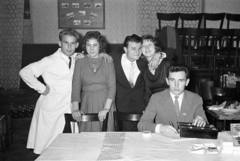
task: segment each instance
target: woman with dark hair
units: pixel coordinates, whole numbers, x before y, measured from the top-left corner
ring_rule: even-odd
[[[159,92],[164,90],[168,88],[168,86],[166,82],[167,70],[170,65],[174,62],[166,58],[163,59],[160,59],[158,66],[156,69],[149,67],[145,70],[144,77],[145,82],[146,86],[145,93],[145,100],[148,105],[148,103],[150,98],[153,93]],[[155,53],[161,53],[163,58],[164,53],[161,52],[161,49],[157,40],[151,35],[146,35],[142,36],[142,50],[144,57],[148,60],[146,61],[150,62],[152,58]]]
[[[87,55],[82,59],[77,60],[75,67],[73,78],[72,103],[72,115],[75,120],[80,121],[82,114],[87,113],[98,113],[99,119],[104,120],[107,113],[109,113],[108,120],[108,131],[114,131],[113,116],[113,111],[115,108],[114,100],[116,91],[116,84],[115,71],[114,67],[113,62],[107,62],[100,58],[100,53],[105,52],[106,43],[100,32],[96,31],[90,31],[86,33],[83,39],[83,43],[82,47]],[[80,131],[101,131],[102,127],[102,122],[89,122],[85,123],[81,123]],[[79,109],[79,102],[81,102],[81,106]]]

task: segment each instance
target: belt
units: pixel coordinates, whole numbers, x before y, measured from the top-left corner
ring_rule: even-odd
[[[83,88],[84,91],[97,91],[98,90],[107,88],[107,86],[106,85],[94,84],[93,85],[85,86]]]

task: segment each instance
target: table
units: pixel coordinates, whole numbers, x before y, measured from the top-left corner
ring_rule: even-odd
[[[130,161],[134,160],[141,161],[148,161],[152,160],[163,161],[210,161],[214,160],[221,161],[239,161],[240,155],[226,154],[222,154],[221,152],[217,154],[207,154],[203,155],[190,153],[189,149],[193,144],[198,143],[213,143],[221,147],[223,141],[232,141],[230,134],[226,132],[222,132],[218,134],[218,139],[214,140],[210,139],[199,139],[187,138],[180,140],[179,134],[177,139],[165,136],[161,134],[152,133],[152,136],[148,137],[143,137],[141,132],[85,132],[77,134],[59,134],[58,136],[40,156],[35,160],[38,161],[65,160],[78,161],[100,161],[107,160]]]
[[[206,109],[207,114],[208,113],[216,119],[221,120],[225,121],[224,122],[224,126],[223,127],[225,132],[226,123],[226,120],[240,120],[240,113],[236,113],[231,115],[227,115],[220,110],[212,110]]]

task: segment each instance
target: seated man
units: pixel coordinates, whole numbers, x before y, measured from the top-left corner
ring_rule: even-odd
[[[166,81],[170,88],[160,92],[156,93],[152,96],[148,105],[138,125],[138,131],[149,131],[159,133],[161,132],[166,133],[177,133],[177,122],[192,122],[193,125],[203,127],[206,125],[207,121],[202,105],[202,98],[198,95],[189,91],[185,90],[185,86],[189,84],[190,79],[189,78],[189,72],[188,68],[185,65],[177,64],[169,66]]]

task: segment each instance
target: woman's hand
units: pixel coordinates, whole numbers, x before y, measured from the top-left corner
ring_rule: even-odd
[[[113,61],[112,57],[106,53],[100,53],[100,58],[104,58],[106,62],[110,63],[111,62]]]
[[[109,111],[109,109],[104,109],[100,111],[99,112],[98,116],[100,121],[103,121],[106,117],[106,116]]]
[[[156,70],[159,64],[161,63],[162,59],[166,57],[166,53],[160,52],[157,53],[156,52],[150,61],[148,65],[149,67],[149,69],[154,70]]]
[[[85,114],[80,110],[74,110],[73,112],[72,110],[72,115],[73,119],[79,122],[80,120],[81,122],[81,116]]]
[[[85,56],[84,55],[84,51],[80,52],[78,52],[75,58],[75,60],[84,58]]]

